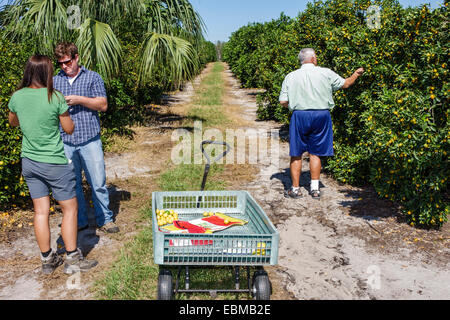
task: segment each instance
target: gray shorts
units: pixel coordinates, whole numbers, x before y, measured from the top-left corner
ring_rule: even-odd
[[[57,201],[64,201],[72,199],[76,197],[76,176],[75,176],[73,164],[62,165],[43,163],[34,161],[27,158],[22,158],[22,174],[28,186],[30,193],[32,199],[38,199],[48,196],[51,189],[53,198]]]

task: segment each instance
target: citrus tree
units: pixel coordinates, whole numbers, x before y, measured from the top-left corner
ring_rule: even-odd
[[[290,114],[278,102],[282,82],[285,76],[299,67],[297,56],[301,48],[310,47],[316,50],[320,65],[331,69],[344,77],[349,77],[358,67],[364,67],[366,72],[351,89],[338,91],[335,95],[336,107],[332,112],[335,134],[335,156],[327,161],[326,169],[339,181],[358,184],[371,183],[380,197],[399,203],[407,222],[414,226],[439,228],[446,222],[449,209],[448,188],[450,140],[448,64],[449,57],[448,2],[434,10],[427,6],[403,8],[396,0],[371,1],[367,0],[326,0],[308,4],[307,9],[295,18],[288,18],[283,15],[277,20],[263,24],[251,24],[236,31],[225,46],[223,55],[244,86],[255,86],[266,90],[259,98],[259,116],[263,119],[274,119],[288,124]]]
[[[21,161],[20,157],[21,151],[21,141],[22,135],[19,128],[14,128],[9,125],[8,116],[9,111],[7,105],[12,94],[15,90],[22,77],[24,65],[28,58],[28,51],[30,48],[29,44],[24,43],[20,46],[0,38],[0,68],[1,72],[0,83],[0,182],[0,205],[7,203],[17,205],[19,199],[28,195],[28,189],[21,175]]]

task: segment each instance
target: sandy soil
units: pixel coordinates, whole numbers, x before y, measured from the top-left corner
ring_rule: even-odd
[[[290,186],[287,129],[273,122],[256,121],[256,90],[243,90],[228,69],[224,74],[227,91],[225,104],[227,115],[235,121],[234,128],[255,129],[280,132],[280,139],[270,135],[271,142],[279,143],[279,163],[273,163],[271,156],[261,157],[256,165],[247,165],[252,175],[225,176],[231,183],[230,188],[248,190],[262,207],[280,232],[279,265],[267,268],[273,287],[272,299],[450,299],[450,275],[449,271],[450,253],[450,228],[448,224],[440,231],[418,230],[402,223],[396,205],[379,199],[371,187],[358,188],[338,183],[324,173],[321,180],[324,196],[319,202],[308,197],[309,173],[307,156],[303,164],[302,185],[303,198],[297,200],[285,199],[282,192]],[[123,232],[116,235],[108,235],[91,228],[80,234],[79,243],[88,257],[99,260],[99,265],[93,272],[83,274],[77,290],[68,290],[68,285],[76,280],[64,275],[60,269],[50,276],[44,277],[40,274],[40,261],[32,227],[27,225],[2,236],[0,244],[0,299],[94,299],[90,290],[94,282],[107,270],[124,244],[139,231],[139,212],[146,204],[155,188],[155,180],[170,158],[171,132],[181,124],[184,117],[183,107],[191,98],[195,87],[207,72],[209,68],[192,84],[188,84],[182,92],[167,96],[166,104],[158,107],[158,116],[155,123],[144,128],[134,128],[136,137],[125,153],[106,153],[107,174],[111,198],[111,206],[117,217],[117,223]],[[52,239],[55,247],[62,215],[58,212],[51,216]]]

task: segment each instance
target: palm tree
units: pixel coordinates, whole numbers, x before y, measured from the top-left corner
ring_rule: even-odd
[[[117,74],[120,70],[123,53],[120,38],[122,32],[135,26],[138,33],[134,35],[140,46],[140,67],[138,77],[139,83],[143,84],[150,80],[155,69],[162,70],[173,83],[180,85],[182,81],[193,77],[199,68],[198,58],[196,49],[203,39],[204,23],[199,15],[187,0],[9,0],[3,8],[5,36],[18,41],[33,39],[40,53],[51,54],[56,43],[62,40],[74,41],[79,48],[81,60],[86,67],[97,71],[108,79]]]

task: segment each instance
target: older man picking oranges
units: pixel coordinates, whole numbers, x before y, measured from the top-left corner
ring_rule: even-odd
[[[301,198],[300,185],[300,178],[302,167],[302,157],[305,152],[309,152],[311,178],[310,195],[315,199],[319,200],[321,195],[320,188],[320,174],[322,166],[320,157],[334,156],[333,143],[333,130],[330,112],[334,107],[333,92],[343,88],[350,88],[364,72],[363,68],[358,69],[351,77],[344,79],[330,69],[318,66],[316,54],[313,49],[306,48],[301,50],[299,57],[301,68],[287,75],[283,83],[279,100],[281,105],[288,108],[293,112],[290,124],[290,147],[292,188],[285,192],[285,197],[296,198]]]

